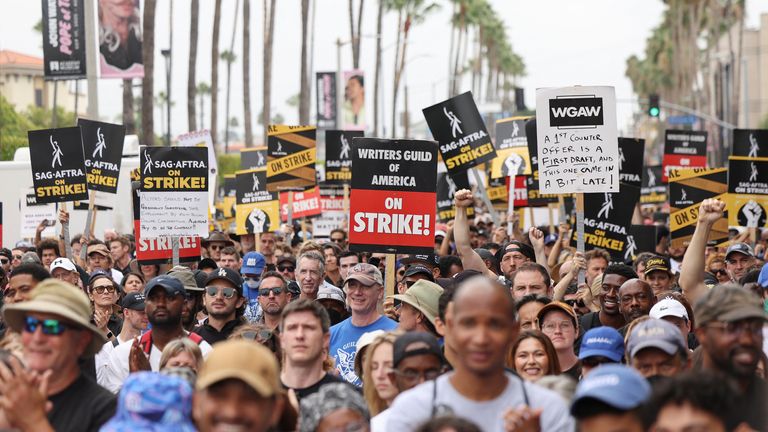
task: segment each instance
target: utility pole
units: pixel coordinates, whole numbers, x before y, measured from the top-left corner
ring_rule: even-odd
[[[97,59],[99,54],[98,38],[95,30],[96,22],[96,17],[95,8],[96,2],[92,1],[85,1],[85,22],[86,56],[86,69],[88,98],[87,115],[91,120],[99,120],[98,93]]]

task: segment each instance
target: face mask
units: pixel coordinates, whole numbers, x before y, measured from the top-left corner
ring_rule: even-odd
[[[257,280],[253,279],[246,279],[246,281],[245,282],[249,289],[258,289],[260,284],[261,283]]]

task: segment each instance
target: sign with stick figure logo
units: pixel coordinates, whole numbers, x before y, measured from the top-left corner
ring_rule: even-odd
[[[236,234],[247,234],[267,232],[277,229],[279,222],[277,193],[267,192],[267,173],[265,168],[244,170],[236,172]]]
[[[338,185],[349,184],[351,181],[351,167],[352,163],[351,148],[352,139],[364,136],[364,131],[325,130],[325,137],[326,158],[325,165],[325,184],[330,185]]]
[[[114,194],[117,193],[117,184],[119,177],[125,133],[125,126],[83,119],[78,119],[78,125],[81,129],[83,138],[83,145],[89,190],[95,190]]]
[[[63,128],[29,131],[28,135],[33,182],[37,203],[42,204],[87,199],[87,180],[81,133],[80,127]]]
[[[768,214],[768,159],[759,158],[729,157],[728,197],[729,225],[750,228],[765,228]]]
[[[708,198],[726,199],[728,171],[724,168],[690,168],[684,169],[674,168],[669,171],[670,230],[672,247],[677,248],[685,247],[690,243],[698,218],[699,203]],[[728,212],[725,217],[714,223],[707,242],[711,245],[716,245],[727,239],[728,229],[727,222]]]
[[[734,129],[733,134],[733,143],[732,156],[740,156],[752,158],[768,158],[768,129]]]
[[[496,121],[495,133],[496,139],[497,157],[492,160],[491,165],[491,178],[501,178],[513,175],[527,175],[531,174],[531,165],[525,128],[525,122],[531,117],[512,117]]]

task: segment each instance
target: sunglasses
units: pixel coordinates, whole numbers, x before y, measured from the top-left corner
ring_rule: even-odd
[[[9,263],[9,259],[7,258],[0,258],[0,263],[2,263],[4,265]]]
[[[28,316],[25,321],[24,330],[29,333],[34,333],[38,327],[42,326],[42,334],[49,335],[57,336],[62,334],[66,330],[67,326],[61,321],[54,319],[48,319],[40,320],[36,318]]]
[[[715,270],[712,270],[712,273],[715,275],[726,275],[727,273],[728,272],[724,269],[719,269]]]
[[[105,285],[101,286],[94,286],[91,291],[100,294],[108,293],[112,293],[116,292],[114,286],[110,285]]]
[[[216,245],[212,245],[214,244],[208,246],[208,248],[212,250],[220,250],[224,248],[224,246]]]
[[[20,260],[22,259],[22,255],[13,255],[12,258],[16,260]]]
[[[263,297],[266,297],[270,295],[270,292],[274,293],[275,295],[279,295],[283,292],[282,288],[276,287],[278,288],[265,288],[259,289],[259,295]]]
[[[236,290],[235,288],[225,287],[208,286],[206,289],[206,293],[211,297],[216,297],[220,291],[225,299],[230,299],[234,297]]]
[[[281,272],[287,271],[289,272],[293,272],[295,271],[295,267],[293,266],[279,266],[278,269]]]
[[[259,341],[266,341],[273,337],[274,333],[270,330],[266,329],[261,329],[257,331],[244,331],[241,335],[243,339]]]

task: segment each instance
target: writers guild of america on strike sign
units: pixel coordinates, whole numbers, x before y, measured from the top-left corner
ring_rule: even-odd
[[[411,140],[387,140],[368,138],[354,138],[352,145],[352,188],[350,196],[350,224],[349,235],[350,249],[354,251],[369,251],[389,253],[431,253],[434,247],[434,235],[436,200],[437,147],[435,142]]]
[[[542,194],[594,192],[619,192],[619,160],[615,105],[615,92],[613,87],[574,87],[537,89],[537,133],[539,176],[539,189]]]

